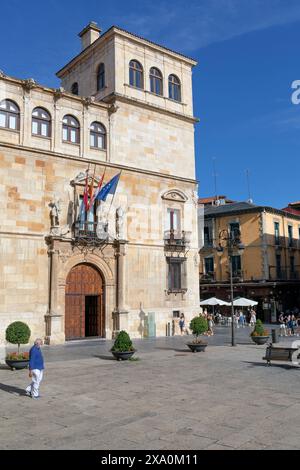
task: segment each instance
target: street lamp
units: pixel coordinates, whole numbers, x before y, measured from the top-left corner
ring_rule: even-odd
[[[236,251],[241,255],[244,251],[245,247],[241,242],[241,234],[239,229],[234,229],[232,232],[226,229],[219,232],[219,243],[216,249],[219,257],[221,258],[224,252],[224,248],[227,248],[228,252],[229,265],[230,269],[230,278],[231,300],[231,345],[236,346],[235,334],[234,325],[234,316],[233,293],[233,280],[232,257]]]

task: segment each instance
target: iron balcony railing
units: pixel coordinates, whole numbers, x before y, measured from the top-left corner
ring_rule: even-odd
[[[80,222],[76,222],[74,228],[74,236],[76,241],[81,241],[91,243],[100,243],[108,237],[107,226],[103,226],[99,225],[95,222],[86,222],[82,223]]]
[[[232,275],[233,281],[238,282],[242,282],[244,278],[244,272],[241,270],[236,270],[234,269],[232,273]],[[228,278],[230,281],[230,271],[228,274]]]
[[[184,249],[190,244],[191,238],[191,232],[181,231],[179,231],[172,229],[164,232],[164,244],[166,248],[177,249]]]
[[[212,283],[210,282],[215,282],[216,278],[216,273],[211,271],[201,275],[201,281],[203,282]]]

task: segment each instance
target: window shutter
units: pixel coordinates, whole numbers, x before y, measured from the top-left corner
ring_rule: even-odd
[[[187,261],[185,258],[181,265],[181,289],[187,289]]]

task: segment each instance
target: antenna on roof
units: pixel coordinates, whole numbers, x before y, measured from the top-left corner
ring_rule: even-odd
[[[247,168],[246,173],[247,180],[248,194],[248,198],[247,202],[251,204],[253,203],[253,199],[251,197],[250,180],[249,171]]]
[[[214,178],[215,194],[215,199],[216,203],[218,201],[217,186],[217,176],[218,176],[216,172],[216,167],[215,163],[216,159],[215,157],[212,158],[213,164],[213,174]]]

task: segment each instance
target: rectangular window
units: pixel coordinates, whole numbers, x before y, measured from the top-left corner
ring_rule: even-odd
[[[292,225],[288,225],[288,238],[289,246],[291,246],[293,242],[293,227]]]
[[[212,240],[211,227],[207,226],[205,226],[204,229],[204,245],[205,247],[209,247],[212,246]]]
[[[214,258],[212,257],[207,257],[209,258],[205,258],[205,274],[210,274],[214,272]]]
[[[166,230],[179,231],[180,231],[180,210],[176,209],[168,209],[167,212],[167,225]]]
[[[233,222],[235,223],[230,223],[229,227],[230,231],[230,235],[232,239],[236,237],[239,233],[240,229],[240,225],[239,222]]]
[[[95,136],[94,134],[90,134],[90,146],[92,147],[96,147]]]
[[[232,269],[233,276],[236,277],[241,275],[241,257],[240,255],[236,255],[231,257]]]
[[[274,228],[275,240],[275,244],[278,245],[279,245],[280,241],[280,235],[279,226],[279,222],[274,222]]]
[[[183,286],[183,267],[184,259],[182,258],[169,258],[167,259],[168,263],[168,287],[169,291],[174,292],[179,292],[182,290]]]

